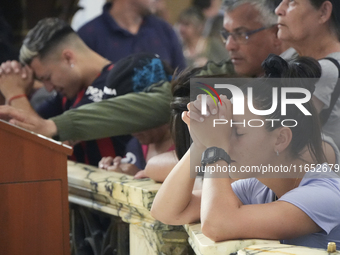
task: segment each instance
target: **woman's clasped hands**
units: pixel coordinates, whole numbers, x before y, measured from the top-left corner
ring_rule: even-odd
[[[224,95],[220,95],[221,102],[215,97],[215,101],[210,97],[206,97],[206,114],[202,115],[202,99],[203,95],[198,95],[196,100],[189,103],[187,107],[189,111],[184,111],[182,115],[182,119],[188,126],[193,143],[197,146],[203,149],[214,146],[222,148],[228,151],[232,129],[231,127],[232,115],[232,104],[228,98]]]

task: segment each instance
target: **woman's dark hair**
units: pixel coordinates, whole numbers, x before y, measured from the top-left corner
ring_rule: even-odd
[[[190,134],[187,125],[183,121],[181,117],[183,111],[187,111],[187,105],[190,101],[190,78],[195,76],[201,68],[196,68],[191,70],[185,70],[179,74],[177,78],[172,81],[172,92],[173,98],[170,104],[171,111],[170,130],[174,141],[176,154],[179,160],[181,159],[189,148],[191,143]]]
[[[333,7],[330,22],[330,26],[332,30],[336,35],[339,41],[340,41],[340,1],[338,0],[310,0],[311,4],[317,9],[319,9],[322,5],[323,3],[327,1],[331,2]]]
[[[274,119],[280,121],[266,122],[266,126],[267,130],[272,131],[280,127],[283,120],[295,120],[297,124],[295,127],[290,127],[292,134],[292,140],[290,145],[291,155],[296,158],[301,156],[303,150],[307,145],[315,161],[319,163],[326,162],[322,147],[321,132],[321,127],[318,114],[311,100],[303,105],[312,115],[306,115],[294,106],[296,105],[286,104],[286,115],[281,115],[281,88],[286,87],[298,87],[307,89],[312,95],[315,89],[315,84],[321,75],[321,68],[319,64],[315,59],[307,57],[298,57],[295,59],[287,61],[278,56],[272,54],[263,62],[262,66],[265,72],[265,77],[257,79],[253,82],[241,87],[245,95],[250,87],[253,89],[253,99],[254,107],[260,110],[270,109],[272,105],[272,93],[273,87],[278,87],[278,101],[276,110],[268,116],[265,116],[266,119]],[[288,98],[292,99],[301,97],[301,93],[288,93]],[[279,79],[268,79],[270,78],[281,78]]]

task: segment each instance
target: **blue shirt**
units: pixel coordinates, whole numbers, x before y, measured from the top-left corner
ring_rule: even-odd
[[[321,173],[311,171],[306,173],[299,186],[283,195],[279,200],[288,202],[296,206],[308,215],[323,231],[287,240],[281,240],[281,243],[326,249],[328,242],[335,242],[339,248],[340,244],[340,179],[338,175],[331,171],[327,164],[324,164],[317,168]],[[258,204],[269,203],[273,201],[275,196],[274,192],[256,179],[252,178],[234,182],[232,185],[233,190],[243,204]],[[327,174],[320,171],[327,169]]]
[[[172,28],[169,24],[153,15],[149,15],[144,18],[139,30],[137,34],[132,34],[118,25],[110,14],[109,11],[111,7],[110,3],[103,6],[103,12],[101,15],[89,22],[79,29],[78,34],[89,47],[93,50],[114,63],[115,63],[120,59],[134,53],[143,52],[158,54],[162,60],[166,61],[173,69],[178,67],[182,71],[185,67],[185,60],[183,55],[182,48],[176,35]]]

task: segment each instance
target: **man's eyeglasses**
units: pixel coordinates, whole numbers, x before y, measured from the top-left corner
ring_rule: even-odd
[[[240,44],[246,44],[250,36],[261,31],[266,29],[270,27],[262,27],[251,31],[245,32],[235,32],[231,33],[224,29],[220,31],[221,36],[224,43],[226,43],[230,35],[231,36],[232,36],[235,41],[236,42]]]

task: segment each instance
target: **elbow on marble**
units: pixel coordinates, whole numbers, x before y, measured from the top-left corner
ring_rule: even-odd
[[[204,235],[213,241],[216,242],[224,241],[234,239],[236,239],[231,236],[229,237],[227,233],[231,231],[221,231],[221,222],[218,222],[214,220],[210,220],[206,221],[201,221],[201,230]]]
[[[164,220],[162,216],[162,214],[155,204],[155,201],[154,201],[150,210],[150,213],[152,217],[161,222],[165,224],[168,224],[163,221]]]
[[[154,203],[150,211],[152,217],[161,222],[167,225],[181,225],[186,224],[178,221],[180,221],[179,217],[167,215],[164,215],[164,212],[158,208],[154,206]]]

